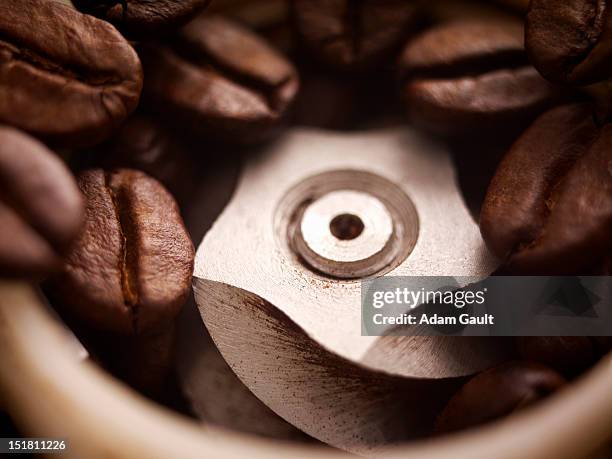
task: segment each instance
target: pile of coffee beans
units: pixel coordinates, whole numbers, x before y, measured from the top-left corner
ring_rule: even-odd
[[[1,0],[0,5],[0,275],[40,283],[52,303],[101,363],[145,394],[161,397],[171,368],[175,318],[190,295],[194,255],[193,231],[180,215],[188,213],[196,183],[221,160],[237,163],[292,124],[347,130],[402,123],[442,140],[462,155],[473,155],[472,164],[494,162],[496,169],[480,203],[480,229],[487,246],[502,262],[500,273],[512,275],[610,275],[612,266],[612,130],[611,113],[612,43],[606,2],[579,0],[532,0],[527,15],[496,9],[486,0],[443,3],[400,0],[290,0],[258,17],[239,11],[254,1],[183,0]],[[531,337],[516,341],[516,360],[474,376],[448,403],[432,430],[448,432],[495,420],[547,396],[591,366],[612,347],[610,338]],[[503,158],[489,152],[504,150]]]

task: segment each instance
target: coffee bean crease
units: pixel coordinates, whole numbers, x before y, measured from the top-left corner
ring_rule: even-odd
[[[50,282],[50,291],[58,300],[59,306],[95,328],[127,334],[147,333],[168,325],[178,312],[189,294],[193,267],[194,248],[183,224],[176,202],[160,183],[137,170],[121,169],[105,172],[100,169],[84,171],[79,177],[79,184],[87,199],[87,217],[83,233],[70,254],[63,272]]]

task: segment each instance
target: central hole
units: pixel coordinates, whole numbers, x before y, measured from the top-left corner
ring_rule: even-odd
[[[330,223],[330,231],[338,240],[352,240],[358,237],[364,231],[364,225],[362,221],[358,216],[351,214],[342,214],[333,218]]]

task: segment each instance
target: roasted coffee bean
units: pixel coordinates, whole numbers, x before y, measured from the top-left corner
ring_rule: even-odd
[[[238,144],[245,144],[260,141],[269,136],[278,125],[294,98],[299,86],[298,78],[295,70],[289,62],[255,34],[233,22],[218,16],[199,16],[180,30],[171,46],[148,47],[141,53],[147,74],[145,92],[148,102],[159,114],[175,124],[189,128],[195,133],[214,140]]]
[[[575,376],[587,369],[595,363],[606,353],[610,350],[610,338],[604,337],[518,337],[518,344],[519,351],[524,359],[540,363],[552,368],[566,376]]]
[[[210,0],[73,0],[74,5],[83,12],[109,21],[125,34],[131,37],[145,37],[167,32],[185,23],[200,10],[206,7]]]
[[[480,221],[481,233],[491,251],[506,262],[506,269],[509,273],[550,275],[563,274],[580,274],[612,249],[612,124],[597,125],[590,106],[586,104],[573,104],[553,109],[540,117],[515,143],[500,164],[491,182],[482,208]]]
[[[80,230],[84,214],[84,203],[75,180],[59,158],[36,140],[14,129],[0,126],[0,276],[13,276],[41,277],[61,267],[62,257]]]
[[[532,63],[548,80],[559,83],[583,85],[612,78],[612,29],[608,1],[578,0],[532,0],[526,19],[526,48]]]
[[[172,133],[161,123],[153,117],[141,113],[131,116],[111,139],[100,146],[95,153],[96,165],[106,169],[127,168],[141,170],[161,182],[175,197],[179,202],[188,199],[197,181],[197,164],[195,158],[195,153],[201,156],[204,148],[191,139],[178,139],[180,134]],[[196,150],[192,156],[191,150]]]
[[[410,117],[415,124],[434,133],[452,136],[471,135],[477,132],[482,137],[490,132],[498,138],[505,133],[520,132],[536,116],[548,106],[557,94],[556,90],[529,65],[523,46],[523,27],[518,21],[506,20],[470,22],[459,21],[442,24],[423,33],[407,45],[400,59],[399,65],[402,81],[402,89]]]
[[[437,419],[435,430],[440,433],[446,433],[480,425],[501,418],[530,405],[546,397],[564,386],[565,382],[564,378],[552,369],[539,364],[530,362],[515,361],[506,363],[488,370],[476,376],[469,381],[453,396]]]
[[[38,0],[3,0],[0,4],[0,122],[15,126],[54,144],[68,147],[92,145],[109,135],[137,105],[142,85],[142,71],[137,55],[127,41],[108,23],[80,13],[66,5],[56,1]]]
[[[92,169],[79,174],[78,184],[86,198],[86,219],[82,234],[69,255],[63,272],[50,282],[50,289],[58,304],[68,312],[93,327],[103,330],[128,334],[143,333],[167,327],[177,314],[190,292],[194,253],[193,245],[186,231],[176,203],[172,197],[160,183],[140,171],[122,169],[106,172],[100,169]]]
[[[407,38],[416,31],[422,19],[416,2],[401,0],[292,0],[291,5],[292,21],[303,46],[318,59],[334,69],[357,71],[375,70],[392,59]]]

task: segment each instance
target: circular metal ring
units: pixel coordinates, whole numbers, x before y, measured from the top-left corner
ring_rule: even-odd
[[[337,279],[360,279],[388,272],[403,262],[413,250],[418,237],[419,221],[416,209],[410,198],[396,185],[386,179],[372,173],[358,170],[340,170],[320,174],[309,178],[295,186],[277,208],[275,225],[277,238],[289,256],[316,274]],[[348,235],[334,235],[333,222],[342,216]]]

